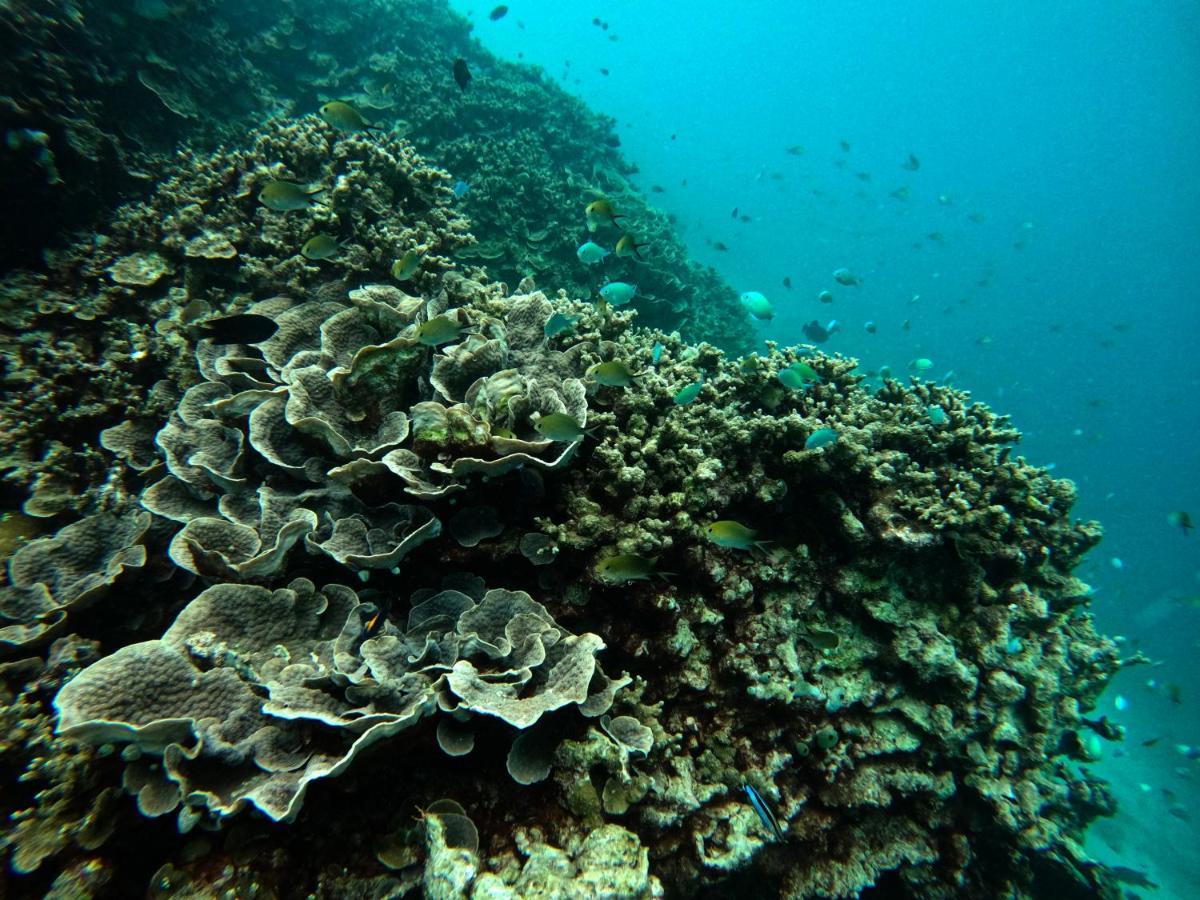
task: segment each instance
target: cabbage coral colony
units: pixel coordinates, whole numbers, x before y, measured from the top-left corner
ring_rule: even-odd
[[[37,264],[15,242],[0,290],[6,324],[5,480],[23,505],[3,522],[8,579],[0,594],[4,766],[20,788],[3,792],[10,890],[62,895],[259,896],[650,897],[746,886],[788,897],[847,897],[875,889],[906,897],[1117,895],[1079,838],[1113,803],[1086,765],[1113,728],[1087,714],[1121,660],[1088,615],[1088,588],[1071,573],[1100,530],[1069,519],[1074,486],[1009,454],[1020,433],[967,394],[917,378],[870,387],[851,359],[788,346],[753,355],[736,294],[686,257],[664,216],[645,205],[600,120],[533,72],[483,57],[460,21],[432,0],[412,3],[394,31],[371,26],[372,3],[337,22],[327,8],[292,0],[269,18],[221,30],[205,2],[95,10],[72,55],[45,57],[64,77],[26,92],[27,128],[46,124],[57,177],[77,208],[91,202],[96,234],[60,244]],[[593,277],[574,255],[585,205],[612,196],[656,254],[614,261],[606,279],[637,271],[638,294],[618,309],[593,302]],[[126,128],[113,130],[105,89],[157,29],[214,48],[188,61],[144,57]],[[60,39],[66,10],[3,12],[31,46]],[[123,206],[81,190],[81,178],[113,169],[144,186]],[[391,127],[380,132],[318,114],[316,96],[337,94]],[[33,208],[56,191],[43,154],[20,160],[44,173],[14,199]],[[215,68],[235,60],[245,104],[218,103]],[[269,324],[266,335],[214,338],[230,317]],[[185,149],[169,154],[138,133],[188,135]],[[466,54],[475,73],[468,91],[452,83],[452,62]],[[268,202],[279,182],[305,188],[297,203]],[[300,252],[317,234],[337,239],[319,254]],[[331,38],[348,30],[362,37],[353,54]]]

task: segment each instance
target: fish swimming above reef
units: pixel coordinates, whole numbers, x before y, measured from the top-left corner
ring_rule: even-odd
[[[414,249],[410,249],[394,262],[391,268],[391,276],[401,282],[409,280],[417,271],[424,257]]]
[[[549,317],[544,325],[543,331],[546,337],[550,338],[572,328],[578,322],[580,317],[568,315],[560,312],[556,312]]]
[[[823,290],[818,293],[817,298],[819,302],[826,304],[830,304],[834,302],[834,296],[832,292],[827,290]]]
[[[792,282],[789,276],[785,276],[782,281],[783,286],[787,289],[792,291]]]
[[[704,385],[704,381],[702,377],[701,379],[680,389],[672,398],[673,403],[678,406],[684,406],[689,404],[697,399]]]
[[[605,198],[599,198],[589,203],[585,208],[585,218],[589,232],[595,232],[601,224],[617,225],[617,220],[625,217],[618,214],[613,203]]]
[[[624,233],[618,240],[615,248],[615,252],[618,257],[625,257],[632,256],[640,260],[643,258],[639,250],[649,244],[638,242],[632,234]]]
[[[330,235],[322,233],[315,236],[306,241],[299,252],[307,259],[317,261],[332,258],[344,249],[345,243]]]
[[[756,540],[757,532],[734,520],[718,520],[704,527],[705,537],[712,543],[723,548],[743,550],[764,549],[771,541]]]
[[[860,279],[856,276],[847,268],[839,268],[833,271],[832,277],[840,284],[847,286],[856,286],[861,283]]]
[[[196,330],[198,337],[209,340],[216,344],[256,344],[268,339],[276,333],[278,325],[275,321],[265,316],[256,314],[237,314],[208,320],[200,324]]]
[[[336,100],[325,103],[319,108],[318,112],[323,121],[339,131],[348,133],[367,130],[382,131],[381,127],[370,124],[354,106],[343,101]]]
[[[777,374],[777,380],[786,387],[792,390],[802,389],[808,385],[820,381],[820,376],[811,366],[801,361],[797,361],[790,366],[780,370]]]
[[[592,430],[585,430],[573,416],[562,412],[556,412],[541,416],[534,424],[534,429],[545,438],[552,441],[560,441],[569,442],[582,441],[585,436],[591,436]]]
[[[822,325],[818,320],[813,320],[802,326],[802,332],[811,343],[819,344],[828,340],[834,332],[840,330],[837,320],[832,320],[826,325]]]
[[[786,841],[786,837],[773,814],[765,801],[754,787],[747,783],[742,786],[750,804],[759,817],[764,826],[770,831],[774,839],[781,842]]]
[[[620,584],[632,581],[647,581],[652,576],[664,577],[670,573],[660,572],[656,570],[657,558],[651,559],[633,554],[622,554],[603,558],[594,566],[594,573],[599,580],[608,584]]]
[[[508,6],[503,4],[495,7],[489,14],[489,19],[492,21],[498,21],[506,16],[508,12]]]
[[[472,80],[472,75],[465,60],[460,57],[454,61],[452,69],[454,79],[462,91],[466,91]]]
[[[910,153],[907,160],[901,164],[901,167],[909,171],[917,171],[920,167],[920,159],[914,154]]]
[[[580,261],[586,264],[594,264],[599,262],[609,255],[609,251],[592,241],[587,241],[577,249],[577,256]]]
[[[614,360],[597,364],[590,369],[588,373],[599,384],[611,387],[628,387],[639,374],[632,372],[626,364],[618,360]]]
[[[609,282],[602,287],[599,292],[600,296],[613,307],[618,307],[628,304],[635,296],[637,292],[637,286],[623,282]]]
[[[464,329],[447,316],[441,315],[430,319],[418,327],[416,334],[418,342],[426,346],[435,347],[455,341],[464,333]]]
[[[1173,527],[1179,528],[1185,536],[1188,536],[1194,527],[1190,514],[1186,511],[1176,511],[1169,513],[1167,519],[1169,524]]]
[[[453,190],[454,194],[457,199],[462,197],[470,191],[470,185],[465,181],[459,180],[454,183]]]
[[[809,450],[821,449],[836,443],[839,439],[839,432],[835,429],[826,427],[817,430],[808,436],[804,444],[804,449]]]
[[[721,252],[727,252],[730,248],[724,242],[716,241],[710,243],[714,250]]]
[[[320,187],[311,187],[284,180],[273,179],[266,183],[259,193],[258,199],[266,207],[275,211],[293,211],[309,208],[316,202],[314,198],[327,189]]]
[[[774,309],[770,302],[762,293],[755,291],[746,291],[739,296],[739,301],[745,311],[752,317],[761,321],[768,321],[774,318]]]

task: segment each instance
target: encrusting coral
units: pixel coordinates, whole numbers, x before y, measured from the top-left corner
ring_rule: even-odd
[[[146,195],[113,213],[97,237],[51,252],[45,270],[7,275],[0,296],[19,328],[5,381],[19,390],[0,416],[13,444],[3,465],[44,532],[5,544],[10,584],[0,594],[1,763],[24,787],[4,796],[11,885],[95,897],[108,882],[133,895],[388,896],[421,889],[430,897],[650,897],[743,887],[787,897],[851,897],[873,888],[906,897],[1115,896],[1104,872],[1079,849],[1084,829],[1113,803],[1088,766],[1094,741],[1120,735],[1089,712],[1121,661],[1090,621],[1088,588],[1071,574],[1100,531],[1069,519],[1073,485],[1009,455],[1020,433],[966,393],[915,379],[870,387],[853,360],[795,347],[736,358],[695,338],[731,319],[721,284],[685,259],[665,220],[642,204],[605,139],[609,125],[559,102],[544,120],[531,118],[547,81],[504,63],[466,95],[417,66],[419,39],[345,63],[310,49],[333,21],[295,0],[253,40],[306,58],[305,91],[348,94],[373,115],[406,115],[409,131],[339,133],[314,115],[282,113],[216,151],[187,145]],[[575,259],[584,206],[598,192],[612,198],[661,255],[647,263],[616,260],[604,277],[639,271],[642,298],[622,310],[588,302],[597,286]],[[146,59],[136,78],[164,116],[202,119],[211,84]],[[216,343],[204,322],[243,313],[276,329],[251,343]],[[299,251],[318,232],[341,240],[333,257],[315,261]],[[802,358],[814,374],[795,390],[777,377]],[[297,208],[272,210],[259,197],[277,181]],[[400,282],[391,267],[412,249],[419,264]],[[732,522],[741,538],[713,536],[716,522]],[[460,22],[445,46],[467,45]],[[177,830],[145,824],[170,813]],[[418,19],[440,5],[411,3]]]

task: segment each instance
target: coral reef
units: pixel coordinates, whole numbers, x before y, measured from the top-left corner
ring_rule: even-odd
[[[731,291],[687,259],[669,224],[631,188],[608,120],[589,114],[537,72],[487,59],[440,2],[361,3],[348,12],[294,0],[232,20],[216,0],[142,1],[0,12],[3,40],[58,43],[42,70],[62,76],[4,100],[9,152],[30,184],[20,203],[73,202],[98,225],[88,238],[33,230],[41,262],[18,240],[0,288],[3,321],[7,584],[0,589],[0,767],[18,787],[3,794],[4,891],[10,896],[598,896],[649,897],[747,889],[789,897],[1115,895],[1102,869],[1082,855],[1080,836],[1113,802],[1089,768],[1094,743],[1121,735],[1091,710],[1122,660],[1091,623],[1088,588],[1072,575],[1100,528],[1070,520],[1073,485],[1010,455],[1019,432],[964,393],[915,379],[869,387],[851,359],[777,345],[738,359],[749,334]],[[574,250],[587,236],[582,205],[601,194],[617,204],[648,253],[585,271]],[[309,112],[330,96],[350,99],[386,130],[341,132]],[[243,313],[276,329],[250,343],[217,343],[205,323]],[[121,165],[122,208],[105,196],[79,200],[89,174]],[[610,277],[638,282],[638,297],[622,310],[588,302]],[[453,85],[449,62],[461,53],[479,73],[469,93]],[[802,359],[816,375],[792,390],[777,377]],[[339,245],[327,259],[300,250],[320,234]],[[712,522],[731,520],[745,539],[713,539]],[[625,365],[629,384],[598,378],[601,363]],[[21,84],[28,48],[0,63]],[[246,87],[237,99],[221,93],[230,76]],[[410,250],[416,271],[391,275]],[[65,150],[90,135],[92,154]]]

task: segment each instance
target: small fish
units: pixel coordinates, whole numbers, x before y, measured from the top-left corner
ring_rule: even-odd
[[[257,344],[269,339],[278,329],[277,322],[265,316],[256,314],[239,314],[209,320],[199,325],[197,332],[200,338],[211,340],[214,344]]]
[[[1179,684],[1173,683],[1167,683],[1165,686],[1165,691],[1169,700],[1176,705],[1181,705],[1183,701],[1182,698],[1182,690]]]
[[[864,330],[869,334],[874,334],[877,332],[877,328],[876,324],[873,320],[869,320],[864,323]]]
[[[623,554],[603,558],[594,566],[594,572],[598,579],[608,584],[618,584],[634,581],[645,581],[656,575],[663,576],[670,574],[656,571],[657,558],[651,559],[632,554]]]
[[[1118,711],[1125,711],[1128,707],[1128,700],[1122,695],[1117,695],[1114,699],[1113,706]]]
[[[838,268],[833,272],[832,277],[839,283],[846,286],[856,286],[860,284],[860,279],[856,276],[847,268]]]
[[[345,244],[332,236],[323,233],[315,236],[306,241],[300,251],[303,256],[310,260],[324,260],[335,256],[344,248]]]
[[[657,366],[661,359],[664,349],[664,345],[659,341],[655,341],[651,354],[651,363],[653,366]]]
[[[633,256],[639,260],[643,259],[639,251],[642,247],[649,246],[645,243],[639,243],[633,235],[625,232],[618,240],[615,248],[615,252],[618,257],[624,257]]]
[[[748,223],[752,221],[752,219],[749,215],[745,214],[741,214],[738,218],[739,221],[743,223]]]
[[[817,298],[820,303],[827,304],[833,303],[835,298],[832,292],[827,290],[823,290],[818,294]]]
[[[802,361],[797,361],[787,368],[780,370],[777,374],[777,379],[785,386],[792,390],[801,389],[811,383],[820,382],[820,377],[816,370]]]
[[[602,287],[599,292],[600,296],[613,307],[619,307],[629,303],[636,296],[638,286],[622,282],[609,282]]]
[[[839,146],[843,152],[850,152],[851,148],[851,144],[845,140],[839,140]]]
[[[430,319],[418,327],[416,334],[418,342],[426,346],[435,347],[455,341],[463,334],[464,330],[455,322],[447,316],[441,315]]]
[[[745,783],[743,789],[750,804],[759,817],[761,822],[771,833],[774,840],[782,842],[786,842],[786,837],[766,802],[752,785]]]
[[[580,316],[573,316],[557,312],[549,317],[544,326],[544,333],[547,338],[553,337],[563,332],[572,328],[579,320]]]
[[[508,6],[503,4],[496,6],[490,13],[488,18],[492,21],[498,21],[506,16],[508,12]]]
[[[659,185],[655,184],[650,187],[650,191],[653,193],[664,193],[665,189]]]
[[[1161,741],[1162,737],[1161,735],[1142,741],[1141,744],[1142,747],[1151,748],[1158,744]]]
[[[465,60],[460,57],[454,61],[452,69],[454,79],[462,91],[466,91],[472,79],[471,73]]]
[[[872,177],[871,173],[868,171],[860,171],[855,173],[855,177],[862,181],[867,182],[871,181]]]
[[[533,425],[534,429],[545,438],[552,441],[566,441],[571,442],[582,441],[585,436],[592,436],[592,429],[585,430],[575,418],[566,413],[554,412],[540,417]]]
[[[915,154],[909,153],[907,161],[900,166],[909,171],[917,171],[920,167],[920,160]]]
[[[462,180],[459,180],[454,183],[453,190],[456,199],[464,196],[470,189],[470,185],[466,182]]]
[[[691,403],[697,399],[704,385],[704,381],[702,377],[700,380],[684,387],[675,393],[672,399],[674,404],[678,406],[685,406]]]
[[[768,299],[758,291],[749,291],[741,294],[739,300],[744,310],[755,319],[768,321],[774,318],[774,310]]]
[[[392,277],[401,282],[409,280],[417,272],[424,256],[411,248],[394,262],[391,269]]]
[[[756,531],[733,520],[719,520],[704,527],[705,537],[711,542],[723,548],[743,550],[762,549],[771,542],[756,539]]]
[[[592,241],[587,241],[577,249],[577,256],[582,263],[589,264],[594,264],[603,260],[610,252]]]
[[[943,407],[935,405],[930,405],[927,409],[927,415],[931,423],[935,426],[940,426],[946,423],[948,419],[948,415]]]
[[[716,241],[711,244],[714,250],[721,252],[726,252],[730,249],[726,244],[720,241]]]
[[[792,288],[792,282],[789,276],[785,276],[782,281],[783,286],[790,291]]]
[[[786,148],[786,153],[789,155],[798,156],[803,155],[805,149],[803,145],[796,144],[798,145],[793,145]]]
[[[601,385],[613,387],[628,387],[638,375],[632,372],[624,362],[614,360],[597,364],[590,369],[588,373]]]
[[[363,628],[363,636],[365,640],[378,634],[382,629],[388,618],[386,610],[381,605],[365,622]]]
[[[585,208],[585,216],[589,232],[595,232],[601,224],[616,225],[618,220],[626,217],[617,213],[614,204],[606,198],[599,198],[588,204]]]
[[[805,440],[804,447],[807,450],[811,450],[820,449],[836,443],[839,438],[839,434],[836,429],[830,428],[822,428],[815,431]]]
[[[922,373],[927,371],[932,367],[933,363],[929,358],[914,358],[908,365],[909,369],[917,373]]]
[[[801,331],[812,343],[818,344],[823,343],[829,339],[835,331],[841,330],[837,320],[832,320],[826,325],[822,325],[818,320],[813,320],[802,326]]]
[[[893,198],[900,201],[906,201],[910,198],[911,190],[906,184],[890,192],[889,195]]]
[[[267,208],[277,211],[292,211],[306,209],[312,206],[316,195],[324,192],[326,189],[321,187],[313,188],[283,180],[273,179],[265,184],[259,194],[258,200]]]
[[[737,220],[739,212],[739,208],[735,206],[732,210],[731,214],[731,218]]]
[[[968,220],[976,224],[980,224],[986,221],[986,214],[976,212],[970,214],[967,216]]]
[[[348,103],[338,100],[325,103],[319,108],[318,113],[323,120],[338,131],[349,133],[366,130],[382,131],[379,127],[368,123],[358,110]]]
[[[1190,515],[1187,511],[1176,511],[1168,514],[1167,519],[1168,523],[1172,526],[1180,529],[1186,538],[1194,528]]]

